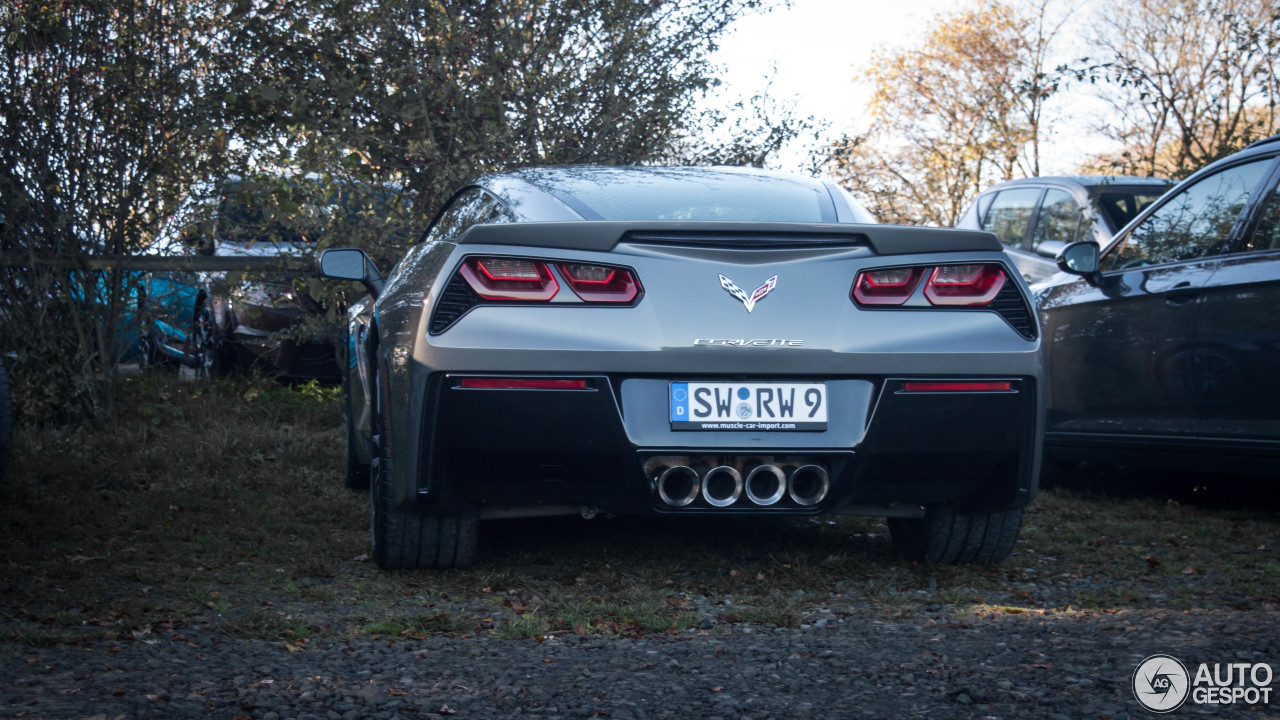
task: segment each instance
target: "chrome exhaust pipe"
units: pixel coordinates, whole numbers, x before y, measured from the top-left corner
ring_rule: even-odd
[[[819,504],[827,496],[829,489],[829,477],[827,472],[823,467],[816,465],[803,465],[791,471],[787,480],[787,492],[793,501],[800,506],[809,507]]]
[[[681,507],[689,505],[697,498],[701,488],[699,475],[693,468],[686,466],[675,466],[673,467],[659,467],[656,485],[659,496],[666,505],[673,507]]]
[[[742,495],[744,484],[742,476],[734,467],[723,465],[708,470],[702,477],[702,494],[707,503],[715,507],[726,507],[736,502]]]
[[[785,475],[781,468],[774,465],[761,464],[754,467],[749,471],[745,481],[745,489],[748,499],[757,505],[764,506],[770,506],[781,500],[787,489],[787,483]]]

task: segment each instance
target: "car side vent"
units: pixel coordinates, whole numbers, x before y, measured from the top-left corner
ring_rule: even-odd
[[[471,309],[483,301],[459,273],[455,273],[443,292],[437,300],[430,326],[430,334],[438,334],[444,332],[463,315]]]
[[[1021,335],[1029,340],[1035,339],[1037,335],[1037,328],[1026,301],[1023,297],[1016,284],[1012,282],[1006,282],[1003,288],[986,308],[999,314],[1004,319]]]

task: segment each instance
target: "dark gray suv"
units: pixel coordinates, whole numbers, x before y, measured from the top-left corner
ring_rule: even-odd
[[[1067,244],[1077,241],[1091,241],[1102,247],[1108,245],[1117,232],[1170,188],[1173,182],[1165,179],[1121,176],[1062,176],[1019,179],[998,184],[982,192],[957,223],[957,228],[989,231],[998,236],[1019,272],[1031,283],[1043,280],[1058,272],[1055,257]]]
[[[1064,273],[1033,289],[1041,312],[1047,351],[1049,390],[1045,465],[1052,472],[1052,461],[1093,461],[1270,474],[1280,471],[1280,251],[1280,136],[1274,136],[1210,165],[1183,181],[1129,224],[1102,250],[1090,242],[1070,244],[1057,259]]]

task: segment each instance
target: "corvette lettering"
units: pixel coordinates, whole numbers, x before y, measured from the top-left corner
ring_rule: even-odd
[[[803,340],[777,339],[721,339],[713,338],[709,339],[699,338],[694,341],[695,346],[754,347],[801,347],[805,344]]]

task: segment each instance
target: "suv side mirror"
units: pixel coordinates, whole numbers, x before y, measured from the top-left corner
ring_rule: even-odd
[[[385,285],[385,280],[372,261],[363,250],[352,248],[342,248],[340,249],[329,249],[322,252],[318,260],[319,274],[324,277],[336,279],[357,281],[363,283],[375,300],[379,296]]]
[[[1090,241],[1081,241],[1068,244],[1056,256],[1057,265],[1060,270],[1073,274],[1082,276],[1092,284],[1096,284],[1100,263],[1100,249],[1096,244]]]

